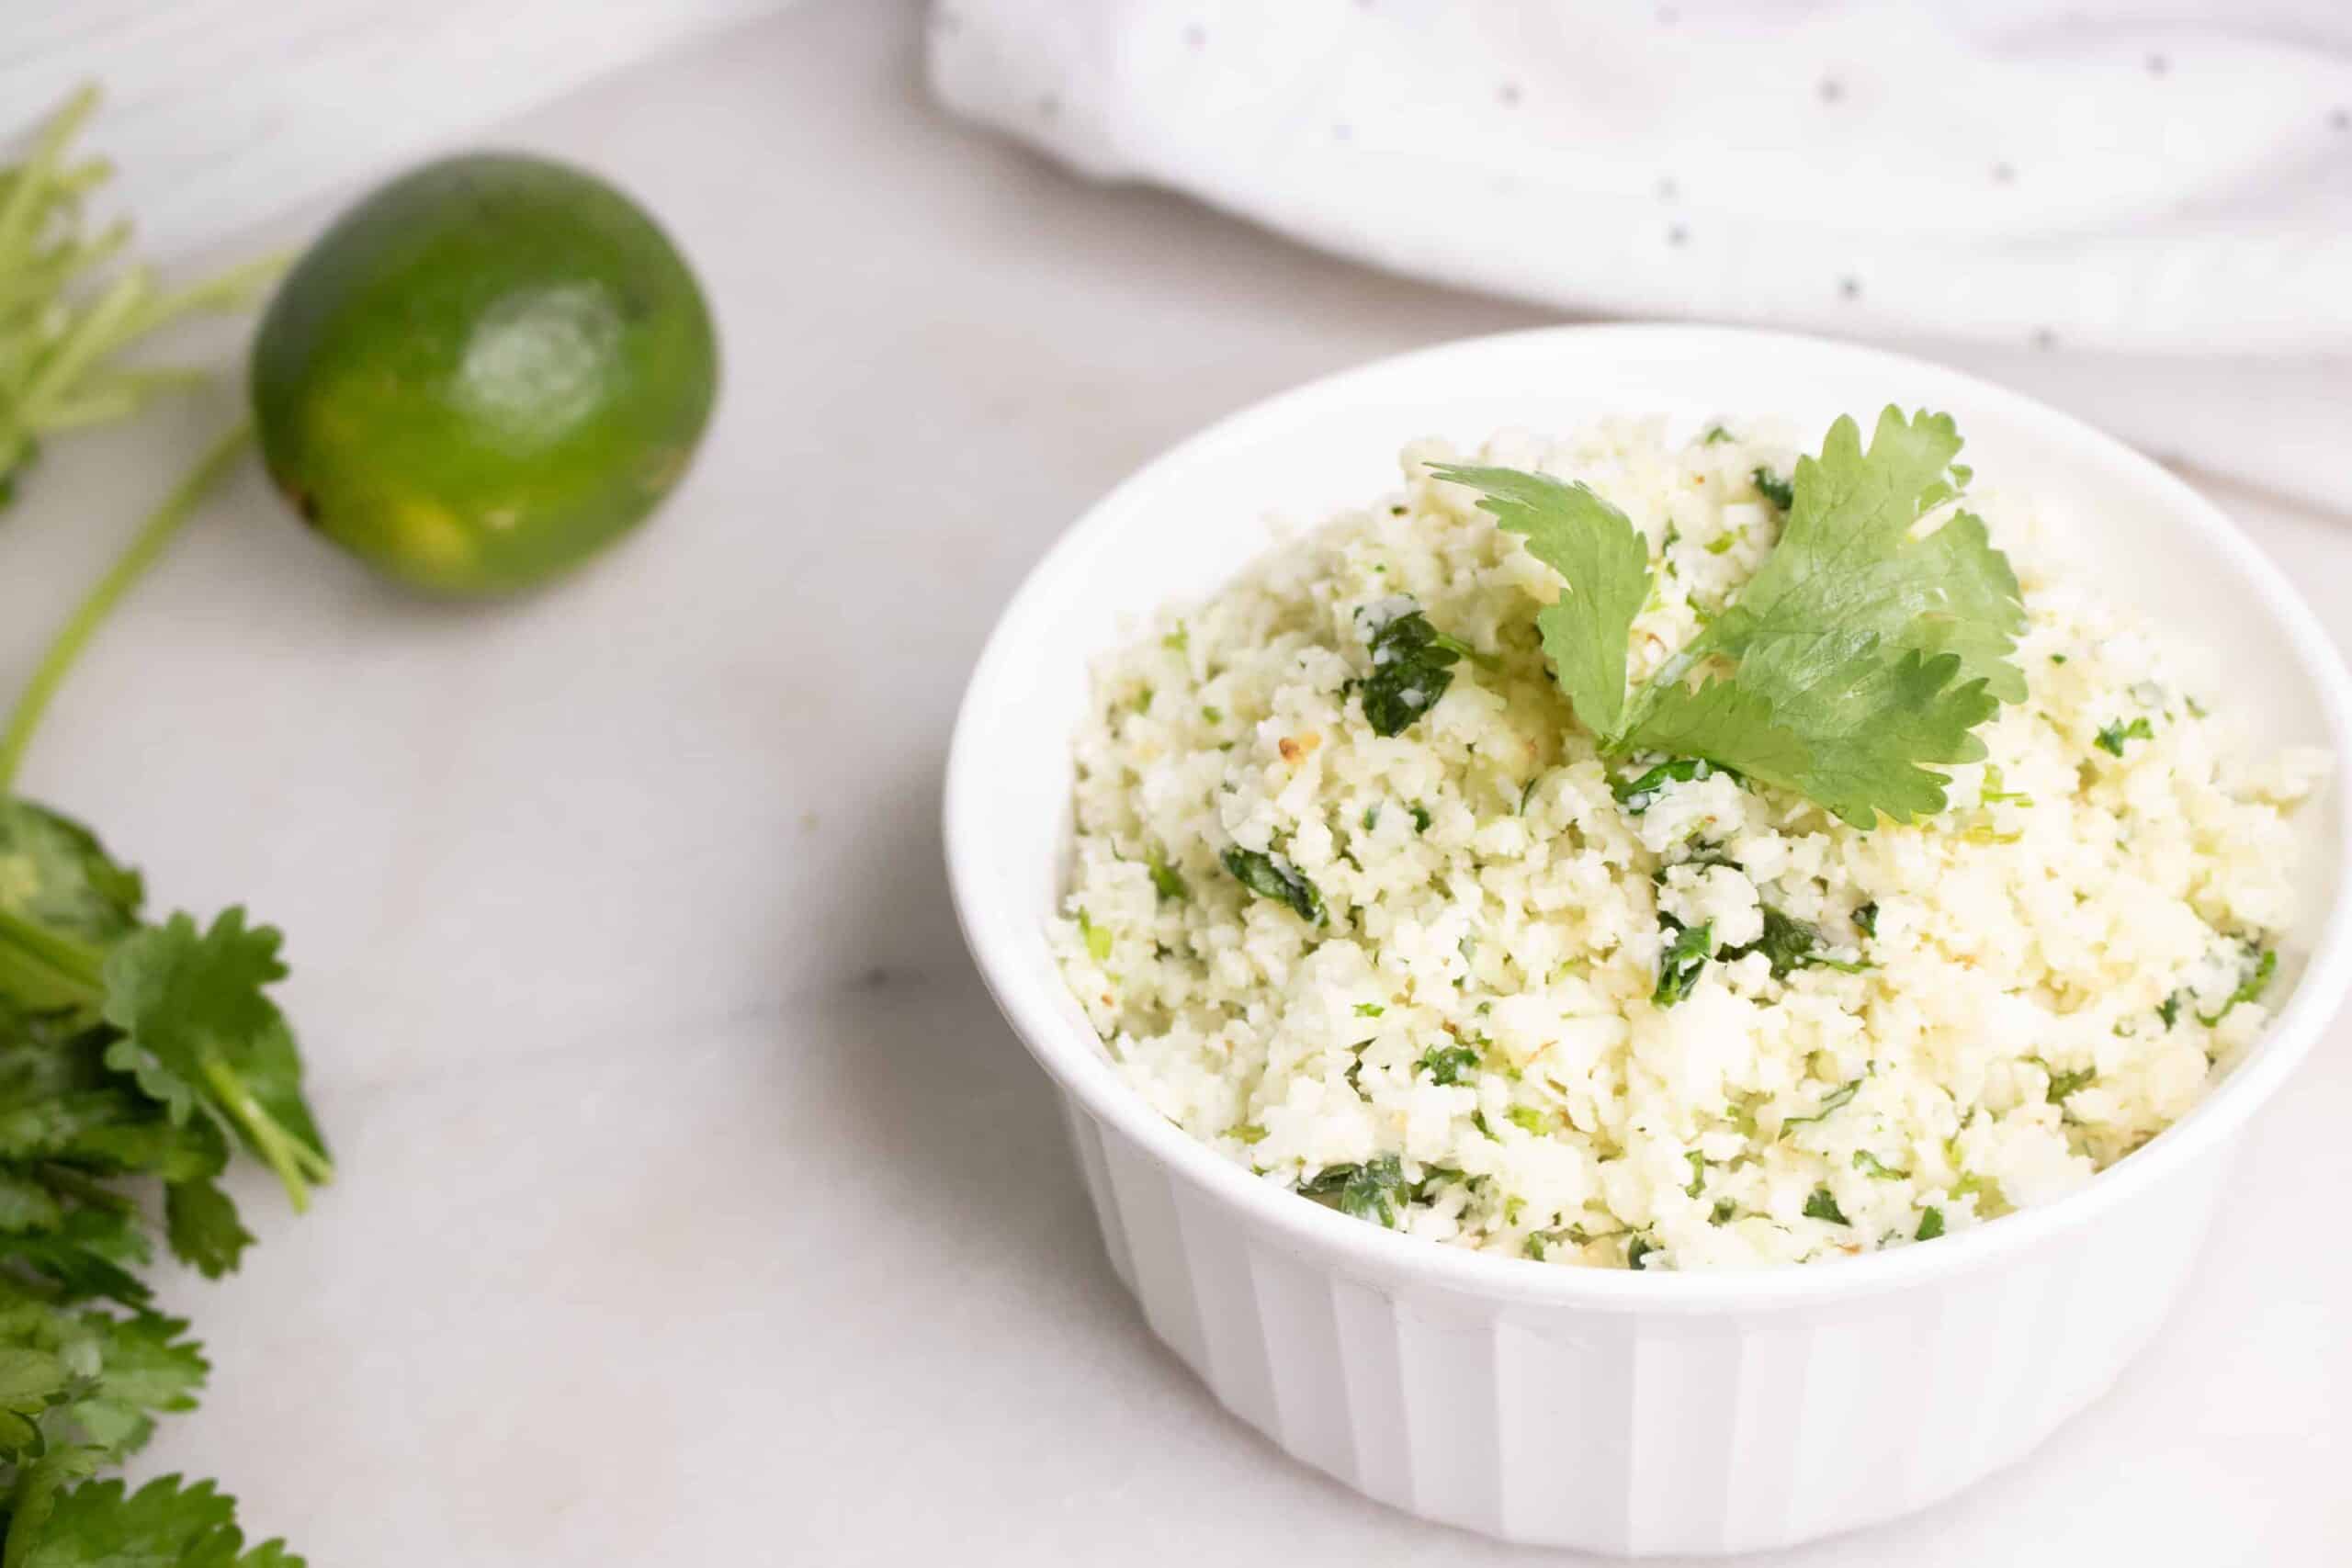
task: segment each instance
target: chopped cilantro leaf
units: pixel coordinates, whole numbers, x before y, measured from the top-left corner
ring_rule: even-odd
[[[1413,822],[1416,835],[1425,834],[1432,823],[1433,818],[1427,808],[1419,802],[1409,804],[1408,810]]]
[[[1850,1225],[1851,1222],[1845,1216],[1829,1190],[1824,1186],[1815,1188],[1806,1200],[1803,1211],[1804,1216],[1843,1225]]]
[[[1701,438],[1701,445],[1713,445],[1726,443],[1733,439],[1732,434],[1722,423],[1716,423],[1710,426]]]
[[[2047,1103],[2062,1104],[2068,1097],[2093,1083],[2098,1076],[2095,1067],[2059,1072],[2041,1063],[2048,1078]]]
[[[2029,794],[2006,790],[2003,772],[1997,764],[1987,763],[1984,771],[1984,776],[1980,790],[1980,800],[1986,805],[2007,803],[2029,808],[2034,804]]]
[[[1910,1173],[1905,1170],[1887,1166],[1870,1151],[1857,1149],[1852,1157],[1852,1167],[1875,1179],[1896,1180],[1907,1179]]]
[[[1532,1134],[1543,1135],[1549,1131],[1547,1121],[1540,1111],[1527,1105],[1514,1105],[1506,1112],[1507,1120]]]
[[[1406,1186],[1399,1157],[1392,1154],[1360,1165],[1329,1166],[1296,1189],[1301,1194],[1326,1202],[1350,1215],[1394,1229]]]
[[[1758,493],[1780,512],[1787,513],[1794,506],[1796,490],[1792,482],[1774,474],[1767,468],[1759,467],[1752,471],[1751,479]]]
[[[1229,1135],[1246,1145],[1252,1145],[1262,1141],[1268,1134],[1268,1130],[1261,1125],[1251,1123],[1240,1123],[1231,1129]]]
[[[2146,716],[2138,716],[2127,724],[2119,720],[2101,728],[2096,738],[2096,745],[2120,759],[2123,755],[2126,741],[2136,739],[2153,739],[2154,731]]]
[[[1857,907],[1851,917],[1853,922],[1865,935],[1875,938],[1877,931],[1877,922],[1880,910],[1879,906],[1874,900]]]
[[[1679,758],[1654,765],[1633,779],[1612,782],[1611,795],[1629,815],[1640,815],[1646,811],[1670,784],[1702,782],[1720,773],[1737,781],[1739,775],[1731,770],[1719,767],[1701,758]]]
[[[1270,855],[1229,845],[1220,856],[1227,871],[1257,896],[1287,904],[1304,921],[1318,927],[1327,923],[1328,918],[1321,894],[1312,882],[1284,862]]]
[[[1163,636],[1161,641],[1162,647],[1171,651],[1182,652],[1187,649],[1189,640],[1187,628],[1180,620],[1174,630]]]
[[[1799,968],[1824,967],[1845,973],[1860,973],[1871,967],[1868,964],[1830,959],[1815,953],[1822,939],[1818,928],[1788,916],[1774,906],[1765,904],[1762,910],[1763,932],[1756,942],[1739,947],[1724,949],[1717,956],[1728,964],[1755,952],[1766,955],[1773,978],[1784,980]]]
[[[1423,1055],[1417,1065],[1439,1086],[1451,1086],[1462,1083],[1463,1076],[1480,1066],[1479,1053],[1470,1046],[1457,1045],[1433,1047]]]
[[[1823,1098],[1810,1114],[1783,1119],[1781,1136],[1786,1136],[1788,1130],[1799,1125],[1818,1122],[1851,1101],[1859,1092],[1863,1080],[1859,1078],[1849,1081]]]
[[[1644,1269],[1645,1257],[1663,1249],[1657,1244],[1645,1236],[1636,1234],[1627,1243],[1626,1268],[1638,1271]]]
[[[1376,1018],[1382,1016],[1385,1010],[1383,1005],[1373,1002],[1363,1002],[1354,1005],[1353,1011],[1356,1017]]]
[[[1660,913],[1661,933],[1671,933],[1661,951],[1652,1001],[1657,1007],[1672,1007],[1683,999],[1694,987],[1713,952],[1712,921],[1689,928],[1670,914]]]
[[[2208,1028],[2217,1027],[2239,1004],[2257,1000],[2267,987],[2276,970],[2278,957],[2274,950],[2260,950],[2246,976],[2216,1013],[2210,1015],[2199,1014],[2199,1022]]]
[[[1930,1206],[1925,1209],[1915,1235],[1915,1240],[1925,1241],[1938,1238],[1945,1234],[1945,1218],[1941,1208]]]
[[[1091,919],[1086,909],[1081,907],[1076,910],[1076,920],[1084,947],[1096,964],[1107,962],[1113,950],[1114,936],[1110,931],[1094,923]]]
[[[1147,864],[1158,897],[1161,900],[1181,900],[1189,897],[1189,888],[1183,877],[1155,852],[1148,857]]]
[[[1734,1200],[1726,1198],[1717,1201],[1710,1214],[1710,1224],[1718,1226],[1725,1224],[1737,1214],[1737,1205]]]
[[[1410,1196],[1414,1201],[1428,1203],[1447,1185],[1464,1182],[1467,1179],[1464,1172],[1455,1167],[1435,1166],[1427,1168],[1421,1180],[1411,1188]]]
[[[2160,1021],[2167,1031],[2177,1024],[2184,995],[2182,991],[2176,990],[2165,998],[2156,1010]]]
[[[1361,612],[1369,629],[1367,640],[1374,671],[1361,684],[1361,703],[1366,718],[1378,736],[1396,737],[1437,704],[1453,682],[1453,666],[1465,656],[1475,662],[1487,662],[1459,640],[1438,633],[1419,610],[1410,609],[1380,619]]]
[[[1698,1149],[1687,1151],[1686,1156],[1692,1171],[1691,1179],[1685,1190],[1687,1196],[1695,1199],[1700,1197],[1704,1184],[1706,1163],[1702,1155]]]

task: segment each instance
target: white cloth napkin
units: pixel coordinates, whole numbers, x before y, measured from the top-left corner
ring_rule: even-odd
[[[1592,313],[1758,321],[1898,343],[2048,396],[2167,457],[2351,512],[2335,465],[2352,427],[2352,6],[2336,0],[2143,0],[2065,8],[2021,0],[1941,6],[1693,0],[1665,6],[1507,0],[939,0],[929,36],[933,89],[952,108],[1037,144],[1090,176],[1165,183],[1303,240],[1390,269]]]

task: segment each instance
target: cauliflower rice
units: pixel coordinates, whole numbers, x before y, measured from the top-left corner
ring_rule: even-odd
[[[1714,773],[1626,804],[1548,671],[1532,622],[1561,583],[1459,488],[1424,471],[1457,455],[1430,442],[1407,450],[1400,491],[1272,550],[1235,582],[1098,663],[1093,713],[1077,742],[1076,856],[1054,943],[1073,990],[1134,1089],[1187,1132],[1271,1179],[1423,1238],[1554,1262],[1680,1269],[1798,1262],[1933,1238],[2071,1191],[2181,1116],[2263,1030],[2276,937],[2291,923],[2290,808],[2318,783],[2324,754],[2245,758],[2152,637],[2039,559],[2031,508],[1995,495],[1969,499],[2017,569],[2029,617],[2015,657],[2030,693],[1979,729],[1989,760],[1951,770],[1950,809],[1919,824],[1856,830],[1801,798]],[[1645,677],[1762,563],[1781,524],[1751,475],[1791,473],[1794,450],[1764,435],[1668,443],[1664,421],[1617,421],[1566,444],[1501,436],[1476,459],[1588,481],[1647,537],[1657,589],[1634,626],[1633,678]],[[1401,598],[1483,655],[1403,734],[1376,736],[1351,693],[1368,670],[1366,618],[1398,613]],[[1666,917],[1712,929],[1720,952],[1677,1006],[1655,1005]],[[1281,857],[1324,901],[1323,926],[1244,887],[1220,858],[1230,848]],[[1758,942],[1769,916],[1817,931],[1815,962],[1778,976]]]

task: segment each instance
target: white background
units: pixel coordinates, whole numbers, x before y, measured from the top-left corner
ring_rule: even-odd
[[[230,1283],[173,1282],[217,1362],[205,1409],[169,1423],[144,1467],[220,1475],[259,1531],[285,1533],[318,1564],[1465,1563],[1549,1561],[1384,1512],[1287,1460],[1216,1407],[1145,1331],[1104,1265],[1043,1079],[990,1009],[955,935],[939,863],[936,795],[951,708],[995,610],[1056,531],[1135,464],[1215,415],[1307,377],[1397,349],[1544,318],[1348,268],[1163,196],[1090,188],[945,119],[919,92],[917,17],[901,5],[804,7],[634,70],[486,136],[593,164],[644,197],[678,235],[714,296],[728,358],[723,404],[698,468],[657,525],[582,580],[501,609],[435,608],[384,590],[305,536],[252,474],[199,521],[96,647],[36,746],[27,788],[94,821],[168,904],[248,903],[289,931],[290,996],[343,1176],[299,1222],[261,1181],[239,1189],[264,1242]],[[2352,1066],[2339,1032],[2258,1123],[2235,1201],[2186,1307],[2116,1391],[2023,1466],[1916,1520],[1780,1559],[1793,1565],[2337,1564],[2352,1555],[2352,1252],[2342,1240],[2352,1179]],[[72,593],[234,410],[228,389],[124,432],[57,447],[0,532],[0,671],[21,670]],[[2212,487],[2342,633],[2352,630],[2352,536],[2346,524]],[[299,243],[330,210],[316,205],[247,238]]]

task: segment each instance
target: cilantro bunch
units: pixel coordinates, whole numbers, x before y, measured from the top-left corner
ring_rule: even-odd
[[[232,1503],[209,1486],[164,1479],[133,1493],[88,1478],[124,1461],[150,1438],[157,1415],[191,1408],[209,1369],[184,1320],[160,1314],[139,1269],[153,1260],[156,1231],[171,1254],[210,1279],[234,1269],[252,1238],[220,1179],[239,1147],[274,1168],[297,1208],[333,1170],[302,1091],[295,1040],[266,988],[283,975],[277,933],[231,910],[204,928],[184,914],[158,925],[144,919],[142,884],[77,822],[13,795],[0,797],[0,1486],[6,1533],[0,1562],[14,1567],[107,1562],[263,1565],[298,1562],[274,1542],[241,1556]]]
[[[1926,532],[1917,525],[1960,493],[1969,471],[1953,464],[1962,444],[1949,416],[1886,408],[1866,449],[1854,421],[1842,417],[1829,429],[1820,457],[1799,459],[1778,545],[1733,603],[1638,687],[1628,686],[1630,629],[1652,591],[1647,544],[1627,517],[1589,488],[1505,468],[1437,466],[1435,475],[1481,491],[1479,504],[1566,580],[1561,597],[1536,616],[1544,649],[1576,716],[1612,758],[1646,754],[1696,761],[1801,795],[1854,827],[1914,820],[1943,810],[1947,778],[1937,767],[1976,761],[1986,753],[1973,731],[2026,689],[2011,654],[2025,620],[2016,577],[1977,516],[1957,510]]]
[[[221,1179],[241,1151],[271,1168],[298,1211],[333,1169],[303,1092],[296,1038],[268,991],[284,975],[278,933],[232,908],[206,924],[184,914],[151,920],[141,881],[78,821],[14,794],[14,778],[40,719],[87,642],[243,451],[248,431],[225,435],[176,488],[64,622],[0,728],[0,1568],[300,1568],[276,1540],[246,1550],[232,1502],[209,1483],[161,1477],[134,1491],[97,1476],[140,1450],[161,1415],[192,1408],[209,1369],[184,1320],[160,1314],[144,1271],[163,1248],[209,1279],[233,1270],[252,1238]],[[82,238],[79,203],[105,165],[66,163],[63,147],[92,101],[85,93],[40,133],[29,159],[0,174],[0,503],[7,501],[38,438],[125,414],[181,374],[113,368],[110,356],[170,317],[242,301],[275,263],[180,294],[161,294],[140,268],[103,285],[89,281],[124,241],[122,229]]]

